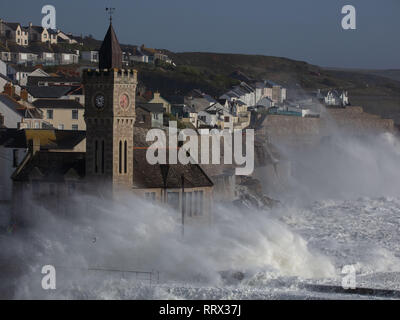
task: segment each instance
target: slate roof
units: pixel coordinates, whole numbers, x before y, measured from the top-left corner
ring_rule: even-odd
[[[140,103],[136,105],[136,108],[140,108],[148,112],[153,113],[163,113],[164,110],[163,105],[162,103]]]
[[[78,102],[74,100],[68,99],[39,99],[37,100],[36,100],[32,103],[34,107],[41,108],[50,108],[59,109],[57,108],[64,109],[84,109],[84,106],[82,105]]]
[[[39,86],[41,87],[35,86],[28,86],[26,88],[29,94],[33,96],[35,98],[60,98],[60,97],[65,95],[71,90],[71,86]]]
[[[111,23],[103,41],[99,51],[99,68],[102,69],[122,68],[122,51],[116,35]]]
[[[4,22],[5,26],[6,25],[13,30],[16,31],[16,30],[20,24],[18,23],[8,22]]]
[[[47,77],[39,76],[29,76],[27,82],[27,86],[37,86],[39,82],[58,83],[58,84],[63,83],[75,83],[80,84],[82,80],[78,77],[52,76]]]
[[[171,104],[175,104],[177,105],[179,104],[183,104],[181,105],[185,104],[185,98],[184,96],[176,95],[171,95],[173,96],[169,96],[165,99]]]
[[[31,29],[39,33],[42,33],[44,30],[45,29],[41,26],[31,26]]]
[[[12,98],[10,97],[6,94],[0,94],[0,102],[1,102],[9,108],[20,115],[22,117],[26,118],[41,119],[42,115],[40,111],[34,108],[28,108],[22,105]]]
[[[24,181],[28,180],[31,173],[35,171],[40,175],[43,180],[51,182],[61,182],[65,180],[64,175],[72,169],[77,173],[79,178],[83,179],[85,176],[85,153],[79,152],[57,152],[37,151],[27,163],[13,174],[12,179],[15,181]]]
[[[164,183],[160,164],[153,165],[149,164],[146,158],[147,147],[151,146],[151,142],[146,142],[145,139],[147,130],[143,128],[139,128],[135,127],[134,140],[135,147],[134,154],[134,170],[133,174],[136,188],[164,188]],[[169,165],[168,175],[166,181],[166,188],[181,188],[181,176],[184,175],[184,188],[205,187],[212,187],[213,183],[211,180],[198,164],[193,164],[183,165],[178,163]]]
[[[78,144],[86,137],[86,131],[70,130],[42,129],[15,129],[9,128],[7,129],[0,129],[0,145],[10,148],[28,148],[30,140],[34,137],[40,138],[40,144],[42,149],[65,149],[69,150],[74,148]]]

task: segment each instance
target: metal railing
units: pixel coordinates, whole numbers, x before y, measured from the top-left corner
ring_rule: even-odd
[[[128,278],[128,276],[133,276],[135,280],[140,281],[148,281],[150,285],[154,284],[158,284],[160,280],[160,276],[159,271],[147,271],[129,270],[125,270],[114,268],[96,267],[92,267],[84,268],[74,267],[54,266],[56,270],[59,269],[74,270],[86,272],[102,272],[112,274],[121,274],[122,278]]]

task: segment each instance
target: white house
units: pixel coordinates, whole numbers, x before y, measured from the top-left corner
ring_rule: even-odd
[[[324,101],[326,105],[331,106],[345,106],[349,104],[348,95],[347,91],[342,91],[340,94],[338,91],[334,90],[329,90],[324,98]]]
[[[49,74],[48,74],[40,68],[33,69],[28,67],[27,68],[23,68],[23,67],[19,69],[17,68],[15,75],[15,79],[21,86],[25,86],[27,85],[28,77],[32,76],[41,77],[49,77]]]
[[[51,65],[55,64],[56,61],[55,57],[55,53],[51,52],[41,52],[39,53],[38,54],[38,62],[39,62],[46,65]]]
[[[136,62],[149,63],[149,56],[139,51],[136,51],[136,53],[129,56],[129,61],[132,62]]]
[[[59,52],[61,53],[56,53],[56,63],[62,65],[73,64],[77,64],[79,61],[79,56],[75,53],[69,53]]]
[[[57,36],[59,41],[64,42],[71,44],[75,44],[78,42],[73,38],[72,34],[68,34],[61,31],[62,30],[57,30]]]
[[[33,53],[28,52],[24,51],[26,52],[17,51],[19,52],[11,52],[11,61],[16,64],[31,64],[36,63],[38,59],[38,55]]]
[[[83,61],[89,61],[87,62],[97,63],[99,60],[99,55],[98,51],[82,51],[81,53],[81,57]]]
[[[215,110],[214,112],[210,111],[209,112],[205,111],[199,111],[198,114],[198,127],[206,126],[209,127],[214,127],[217,125],[218,119],[217,113]]]

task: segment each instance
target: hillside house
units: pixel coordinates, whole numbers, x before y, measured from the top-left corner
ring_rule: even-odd
[[[74,44],[78,43],[77,40],[74,39],[71,33],[64,33],[63,31],[59,30],[57,30],[57,38],[58,42],[62,42],[70,44]]]
[[[34,129],[47,128],[51,126],[50,124],[43,119],[43,113],[38,109],[30,105],[24,104],[17,101],[11,97],[7,94],[0,94],[0,112],[4,118],[4,125],[8,128],[30,128]]]
[[[87,61],[93,63],[98,63],[99,59],[98,51],[82,51],[81,54],[81,58],[83,61]]]
[[[159,92],[155,92],[152,99],[149,101],[148,102],[148,103],[161,104],[163,105],[164,111],[166,113],[171,113],[171,103],[161,96]]]
[[[29,39],[28,30],[24,28],[18,23],[8,22],[4,22],[4,21],[0,19],[0,36],[2,36],[18,45],[23,46],[28,46],[29,42]]]
[[[40,42],[44,43],[57,44],[57,31],[50,29],[44,28],[41,26],[35,26],[31,24],[33,23],[29,23],[29,25],[27,28],[29,36],[29,41],[32,42]]]
[[[86,124],[84,120],[84,106],[78,102],[74,100],[66,99],[37,99],[31,104],[35,107],[42,111],[44,120],[49,123],[55,128],[59,130],[86,130]]]
[[[163,128],[163,119],[164,107],[162,103],[138,103],[136,106],[136,120],[135,124],[137,127],[148,128]]]
[[[342,91],[340,92],[336,90],[330,90],[325,94],[327,95],[323,95],[323,99],[324,103],[328,106],[341,106],[343,107],[349,105],[348,95],[347,91]]]
[[[56,64],[63,65],[74,64],[78,64],[79,62],[79,56],[77,53],[67,52],[56,52],[55,55]]]

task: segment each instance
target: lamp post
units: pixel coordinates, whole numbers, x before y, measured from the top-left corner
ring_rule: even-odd
[[[181,216],[182,222],[182,238],[184,235],[184,224],[185,208],[185,200],[184,183],[184,176],[182,173],[181,177],[182,193],[182,218]]]
[[[169,169],[169,164],[161,164],[160,167],[163,181],[164,197],[164,203],[168,202],[167,201],[166,188],[167,190],[167,180]]]

